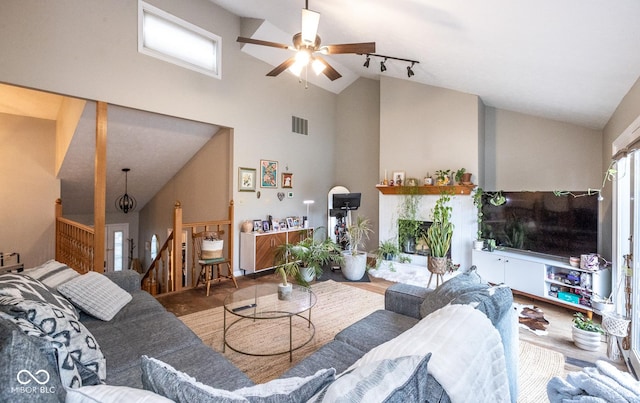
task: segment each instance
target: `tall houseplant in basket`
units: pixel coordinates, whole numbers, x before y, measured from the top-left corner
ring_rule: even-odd
[[[347,235],[349,242],[349,250],[344,252],[344,264],[342,268],[342,273],[347,280],[355,281],[360,280],[363,276],[366,270],[367,252],[359,252],[359,247],[364,246],[364,242],[369,239],[370,234],[372,231],[369,219],[358,215],[355,222],[348,226],[347,231]]]
[[[431,273],[438,274],[444,274],[447,269],[447,254],[450,248],[454,226],[451,220],[451,214],[452,208],[446,204],[452,199],[449,194],[443,193],[437,201],[432,212],[432,224],[427,231],[425,241],[429,248],[428,264],[428,268]]]

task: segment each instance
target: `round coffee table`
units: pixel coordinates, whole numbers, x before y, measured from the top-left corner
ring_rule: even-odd
[[[293,352],[307,344],[314,338],[315,328],[311,320],[311,309],[317,301],[316,295],[309,289],[298,285],[292,285],[292,292],[285,301],[278,298],[278,283],[266,283],[235,290],[224,299],[223,350],[227,347],[238,353],[255,356],[272,356],[288,353],[291,362]],[[289,346],[288,350],[266,353],[251,353],[243,349],[232,346],[227,338],[227,334],[232,327],[240,322],[250,320],[254,322],[265,320],[275,320],[288,317],[289,333]],[[294,347],[292,321],[294,317],[299,317],[306,321],[310,336]],[[239,318],[227,323],[227,313]],[[308,310],[308,316],[301,315]],[[256,341],[260,340],[257,334]]]

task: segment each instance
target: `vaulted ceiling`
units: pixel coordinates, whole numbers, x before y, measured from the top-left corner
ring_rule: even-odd
[[[461,0],[310,0],[307,7],[321,14],[318,32],[323,44],[375,41],[377,53],[419,61],[412,81],[479,95],[486,105],[572,123],[591,128],[602,129],[623,97],[640,75],[640,22],[640,0],[618,0],[611,2],[575,0],[540,0],[534,1],[488,0],[475,1]],[[254,38],[290,44],[292,35],[300,31],[303,0],[210,0],[239,16],[265,21],[261,25],[246,21],[242,35]],[[382,75],[407,79],[406,63],[388,61],[386,72],[380,73],[379,59],[373,60],[369,68],[363,66],[366,57],[354,55],[325,56],[344,77],[333,82],[322,76],[316,78],[309,72],[310,82],[337,93],[359,77],[376,79]],[[291,51],[246,44],[242,49],[274,67],[291,55]],[[224,38],[226,46],[242,46],[234,38]],[[265,64],[265,74],[272,68]]]

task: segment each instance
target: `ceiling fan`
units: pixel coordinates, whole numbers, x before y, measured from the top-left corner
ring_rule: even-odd
[[[236,42],[293,50],[296,54],[283,62],[265,75],[274,77],[288,69],[299,77],[302,69],[310,64],[316,74],[324,73],[331,81],[341,78],[341,74],[322,58],[319,54],[362,54],[375,53],[375,42],[337,44],[321,46],[321,40],[317,32],[320,17],[320,13],[308,9],[308,0],[305,0],[305,7],[302,11],[302,18],[301,31],[293,36],[293,46],[279,43],[243,37],[238,37]]]

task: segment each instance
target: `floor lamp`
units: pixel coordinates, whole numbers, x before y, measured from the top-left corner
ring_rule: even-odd
[[[310,228],[310,217],[309,215],[310,205],[314,203],[314,200],[304,200],[303,203],[304,204],[306,205],[306,220],[304,223],[304,227],[306,228]]]

